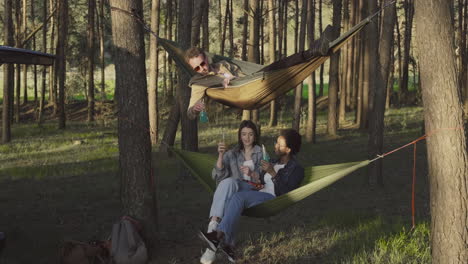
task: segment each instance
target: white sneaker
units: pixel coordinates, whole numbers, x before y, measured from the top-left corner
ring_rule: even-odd
[[[216,257],[216,253],[212,250],[208,248],[207,248],[204,254],[201,256],[200,261],[201,264],[211,264],[215,261]]]
[[[217,226],[218,226],[218,222],[216,221],[210,221],[208,226],[207,233],[211,233],[212,231],[216,230]]]

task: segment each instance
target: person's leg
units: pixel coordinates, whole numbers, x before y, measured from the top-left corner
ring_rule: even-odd
[[[234,236],[237,227],[238,221],[244,209],[249,208],[269,200],[276,198],[272,194],[255,191],[244,191],[235,193],[231,198],[225,209],[224,216],[221,222],[218,226],[217,231],[224,233],[224,242],[229,245],[234,245]]]
[[[213,196],[213,199],[210,211],[210,215],[209,215],[212,220],[216,220],[218,221],[223,217],[225,205],[226,205],[229,198],[235,193],[239,190],[239,184],[237,179],[228,178],[221,181],[218,185]]]

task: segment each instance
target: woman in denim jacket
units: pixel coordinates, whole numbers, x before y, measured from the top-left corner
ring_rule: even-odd
[[[304,169],[296,160],[295,155],[299,152],[301,144],[301,137],[299,133],[292,129],[282,130],[275,145],[275,152],[278,157],[278,159],[271,162],[261,161],[262,165],[261,181],[264,185],[263,189],[257,191],[252,189],[242,190],[233,194],[226,205],[223,219],[213,232],[199,232],[200,237],[207,242],[211,249],[215,251],[219,248],[226,254],[230,262],[235,263],[234,248],[234,239],[237,225],[243,210],[249,208],[280,196],[297,188],[304,178]]]
[[[218,143],[218,158],[212,173],[212,177],[216,182],[217,186],[214,194],[209,216],[210,220],[208,227],[208,232],[214,231],[223,217],[225,205],[234,193],[245,190],[255,189],[255,185],[260,183],[260,178],[262,154],[262,149],[258,144],[259,137],[256,125],[251,120],[245,120],[241,122],[238,132],[238,143],[233,149],[226,151],[226,146],[224,142]],[[215,252],[207,248],[200,261],[202,264],[212,263],[215,259]]]

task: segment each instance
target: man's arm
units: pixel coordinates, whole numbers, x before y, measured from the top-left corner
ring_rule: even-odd
[[[190,120],[192,120],[196,119],[200,111],[201,112],[205,107],[205,106],[202,100],[198,100],[193,106],[188,108],[187,111],[187,115]]]

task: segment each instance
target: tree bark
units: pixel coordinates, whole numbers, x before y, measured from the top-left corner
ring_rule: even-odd
[[[158,47],[158,40],[152,33],[150,36],[150,54],[149,58],[150,62],[150,68],[148,88],[148,101],[149,113],[150,135],[152,145],[156,145],[158,142],[158,102],[158,78],[159,74]],[[151,30],[157,35],[159,35],[159,18],[160,0],[152,0],[151,11]]]
[[[191,90],[188,84],[190,77],[183,71],[179,69],[178,90],[178,98],[181,116],[181,127],[182,133],[181,137],[182,149],[193,151],[198,151],[198,137],[197,120],[190,120],[187,115],[187,108],[190,100]],[[189,48],[191,43],[191,38],[192,6],[193,0],[179,0],[178,29],[178,42],[181,46],[181,48],[185,50]]]
[[[372,86],[373,104],[370,110],[369,127],[368,158],[373,159],[378,155],[382,154],[384,130],[384,120],[386,93],[386,86],[389,74],[391,59],[391,54],[393,42],[393,31],[396,14],[396,9],[394,4],[390,4],[383,12],[382,26],[380,38],[379,37],[376,23],[371,23],[368,25],[369,29],[369,47],[371,60],[370,71],[370,75],[376,76]],[[382,159],[379,159],[369,165],[368,170],[367,181],[370,186],[377,184],[383,187],[382,167],[383,163]],[[378,8],[374,0],[368,0],[370,14],[376,12]],[[386,5],[393,0],[385,0]]]
[[[34,84],[33,88],[34,94],[34,101],[36,109],[37,111],[38,94],[37,75],[37,65],[34,65],[33,68],[33,76]],[[32,27],[34,30],[35,26],[35,12],[34,1],[31,1],[30,3],[31,15],[31,21]],[[37,49],[36,44],[36,35],[34,35],[32,41],[32,49],[35,50]]]
[[[20,102],[21,92],[20,94],[21,88],[21,64],[16,64],[15,79],[15,112],[14,117],[15,115],[15,122],[19,124],[20,118]],[[21,1],[14,1],[16,2],[15,7],[15,13],[16,23],[15,27],[16,35],[15,42],[16,40],[16,47],[22,48],[21,42],[21,18],[20,14],[21,6]]]
[[[302,86],[303,86],[302,82],[294,89],[294,108],[292,124],[292,128],[299,132],[301,119],[300,120],[301,114],[302,92]],[[305,45],[306,30],[307,14],[307,7],[308,1],[304,0],[302,2],[301,13],[300,28],[298,45],[299,52],[304,51]]]
[[[339,67],[340,53],[339,51],[331,55],[330,64],[329,78],[328,107],[328,111],[327,134],[330,136],[336,136],[337,134],[338,119],[337,116],[337,107],[339,84]],[[334,29],[333,39],[337,38],[340,34],[341,22],[341,16],[342,0],[333,0],[333,14],[332,21]]]
[[[316,139],[316,97],[315,84],[314,77],[311,76],[306,79],[306,83],[308,84],[308,110],[306,136],[306,141],[310,143],[315,143]],[[309,49],[312,48],[312,43],[314,42],[315,24],[315,0],[308,0],[307,11],[307,16],[308,20],[307,23],[307,32],[309,47]]]
[[[2,114],[2,142],[3,144],[7,143],[11,141],[11,110],[12,106],[11,103],[11,99],[13,95],[14,85],[14,64],[5,64],[3,67],[3,91]],[[12,6],[12,0],[4,0],[4,43],[9,46],[14,46],[13,29]]]
[[[431,222],[431,243],[432,263],[465,263],[468,258],[467,246],[468,242],[468,163],[467,146],[461,101],[459,94],[453,38],[454,29],[450,21],[449,2],[442,0],[415,0],[416,42],[419,51],[424,51],[419,53],[424,111],[425,129],[428,135],[427,144],[429,171]]]
[[[145,60],[144,33],[141,25],[133,18],[122,12],[112,10],[111,14],[112,22],[112,32],[114,48],[116,79],[118,118],[119,165],[121,194],[120,194],[123,210],[123,214],[132,216],[140,220],[143,226],[143,236],[149,251],[150,259],[155,259],[155,254],[157,247],[158,228],[157,215],[156,192],[151,164],[151,145],[149,131],[147,90]],[[111,5],[129,12],[135,12],[142,18],[142,0],[110,0]]]
[[[400,87],[400,92],[403,98],[405,98],[408,92],[409,68],[410,52],[412,33],[413,22],[414,10],[414,6],[413,1],[406,0],[404,1],[405,19],[404,45],[402,65],[402,77]]]
[[[210,8],[208,0],[202,0],[206,2],[205,3],[203,13],[202,24],[203,34],[202,32],[203,38],[202,47],[204,51],[209,51],[210,46],[209,31],[209,8]]]
[[[49,103],[53,105],[53,115],[56,115],[57,111],[57,79],[56,64],[51,68],[49,76]],[[50,38],[50,53],[55,54],[57,45],[56,44],[55,30],[59,22],[57,18],[58,16],[58,12],[51,17],[50,24],[51,29]],[[61,2],[59,1],[56,2],[53,0],[49,0],[49,12],[52,13],[53,11],[53,7],[56,3],[60,8]],[[57,60],[56,63],[57,65]]]
[[[346,106],[347,96],[349,93],[349,88],[347,85],[347,77],[350,71],[349,63],[350,57],[351,45],[347,44],[343,48],[341,52],[342,54],[341,58],[342,64],[340,78],[340,88],[338,114],[338,122],[339,126],[344,124],[345,120],[346,112]],[[343,4],[343,29],[346,33],[350,27],[350,17],[349,4],[349,0],[345,0]]]
[[[68,35],[68,0],[62,0],[60,4],[59,13],[59,21],[60,21],[58,29],[56,56],[57,59],[56,64],[56,72],[58,80],[58,102],[57,107],[59,120],[58,121],[58,125],[59,129],[65,129],[66,125],[65,102],[65,92],[66,70],[67,39]]]
[[[94,65],[95,67],[94,58],[94,54],[95,46],[94,44],[95,34],[94,24],[96,0],[88,0],[88,15],[87,34],[88,40],[87,38],[88,56],[87,61],[88,67],[87,65],[88,75],[87,82],[88,88],[87,86],[88,92],[88,105],[87,122],[94,122],[95,106],[94,83]]]
[[[275,28],[276,30],[275,11],[276,13],[275,7],[274,0],[268,0],[268,7],[267,5],[268,13],[268,40],[269,48],[268,46],[269,54],[269,60],[271,64],[276,60],[276,33]],[[272,100],[270,104],[270,112],[269,127],[273,127],[277,126],[278,120],[277,115],[277,111],[276,100]]]
[[[194,2],[194,11],[193,9],[194,14],[192,18],[191,45],[196,47],[200,46],[200,35],[203,16],[205,8],[206,1],[202,0],[200,0]]]
[[[27,1],[23,0],[22,11],[23,11],[22,18],[22,33],[21,42],[26,37],[27,33]],[[26,105],[28,101],[28,92],[27,75],[28,65],[24,64],[23,66],[22,64],[23,70],[23,88],[24,86],[23,93],[23,104]]]
[[[41,98],[40,96],[38,115],[37,120],[39,126],[43,123],[43,119],[45,99],[46,84],[47,72],[47,66],[43,66],[42,72],[41,93]],[[42,33],[43,46],[43,50],[46,54],[47,50],[47,20],[45,19],[47,16],[47,4],[48,0],[44,0],[43,5],[43,13],[44,21]],[[53,68],[53,65],[52,67],[49,68]]]
[[[259,5],[259,0],[249,0],[250,7],[249,8],[250,12],[249,21],[249,36],[248,61],[256,63],[259,63],[260,59],[259,44],[260,22],[260,17],[261,15]],[[251,116],[253,122],[259,127],[259,110],[257,109],[252,111]]]
[[[361,34],[362,38],[362,66],[362,79],[361,108],[361,115],[359,129],[365,130],[368,126],[368,119],[369,109],[371,102],[369,97],[370,87],[373,85],[374,77],[370,72],[371,68],[370,64],[372,59],[370,53],[372,52],[369,46],[369,36],[368,32],[370,31],[369,27],[365,28]],[[368,14],[367,0],[360,0],[361,17],[366,18]]]
[[[320,67],[319,74],[319,94],[318,96],[320,97],[324,95],[324,65],[323,63]],[[323,15],[322,17],[323,11],[323,0],[319,0],[319,5],[318,10],[319,14],[318,15],[319,29],[320,35],[323,31]]]
[[[101,100],[104,101],[106,100],[106,96],[105,87],[106,87],[105,80],[105,57],[104,49],[105,51],[104,42],[104,29],[105,31],[104,23],[105,19],[104,8],[104,0],[100,0],[99,3],[99,13],[97,17],[99,21],[99,37],[100,53],[101,75]]]

